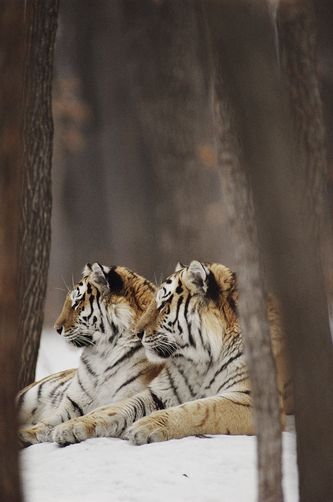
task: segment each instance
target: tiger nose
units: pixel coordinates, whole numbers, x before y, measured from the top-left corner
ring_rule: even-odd
[[[59,334],[61,335],[63,330],[63,326],[58,324],[55,324],[54,327]]]
[[[141,340],[142,340],[144,335],[144,331],[140,331],[136,333],[138,338]]]

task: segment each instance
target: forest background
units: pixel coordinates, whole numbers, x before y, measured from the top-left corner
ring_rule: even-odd
[[[329,480],[332,397],[328,390],[332,377],[332,357],[327,307],[332,301],[332,76],[330,62],[332,51],[329,2],[291,0],[252,2],[133,0],[99,1],[97,10],[92,2],[62,2],[58,17],[59,0],[26,0],[23,10],[21,2],[6,3],[0,25],[3,75],[0,100],[3,120],[2,128],[1,227],[0,300],[1,309],[0,362],[3,369],[0,453],[8,453],[8,462],[0,464],[2,489],[17,487],[15,432],[7,426],[15,421],[14,401],[17,373],[20,387],[33,380],[42,323],[52,324],[62,304],[67,283],[77,279],[86,261],[124,264],[157,282],[172,270],[178,259],[186,263],[193,258],[226,263],[239,274],[239,312],[252,383],[258,444],[259,500],[281,500],[281,444],[277,392],[264,303],[265,280],[275,289],[281,301],[293,374],[301,501],[311,500],[314,493],[332,494],[332,484]],[[51,195],[51,165],[53,148],[53,208],[51,265],[49,270]],[[53,90],[54,142],[51,109],[52,80]],[[44,304],[47,275],[48,297],[45,315]],[[52,52],[58,23],[55,61]],[[319,53],[314,44],[318,33]]]
[[[62,3],[55,49],[55,72],[53,104],[55,127],[53,171],[53,203],[51,256],[45,319],[47,325],[52,326],[63,302],[65,283],[70,287],[73,279],[77,281],[86,262],[97,261],[106,265],[123,264],[156,282],[172,272],[178,260],[188,264],[191,259],[222,262],[234,270],[236,265],[219,178],[216,156],[211,90],[208,76],[210,62],[204,40],[199,37],[192,41],[192,22],[181,9],[174,18],[159,16],[153,2],[142,1],[137,9],[133,9],[133,2],[112,2],[100,0],[98,10],[91,2],[73,1]],[[327,15],[318,15],[318,71],[327,136],[328,158],[328,187],[333,215],[333,66],[332,19]]]

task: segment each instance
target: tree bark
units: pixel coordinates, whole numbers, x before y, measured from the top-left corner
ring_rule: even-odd
[[[23,159],[24,171],[19,248],[19,273],[20,311],[19,332],[21,351],[21,362],[19,368],[19,384],[22,388],[34,380],[40,337],[43,321],[43,312],[45,299],[49,261],[51,232],[51,170],[53,127],[51,105],[53,54],[57,22],[58,0],[28,0],[25,4],[26,44],[23,107],[23,136],[24,146]]]
[[[290,217],[281,221],[281,227],[276,228],[280,238],[289,249],[289,253],[273,254],[276,272],[275,279],[284,302],[284,310],[289,330],[289,346],[294,376],[298,462],[299,470],[300,501],[333,500],[333,459],[332,455],[333,435],[331,420],[333,413],[333,395],[330,383],[333,379],[333,352],[327,312],[327,299],[324,287],[332,296],[332,259],[333,253],[331,228],[329,223],[327,199],[327,168],[321,103],[318,86],[316,63],[316,37],[312,4],[307,1],[297,2],[281,2],[277,17],[281,55],[281,69],[286,81],[292,118],[294,157],[289,161],[290,169],[280,166],[284,178],[278,179],[278,188],[283,196],[284,208],[283,217],[288,209]],[[287,186],[298,186],[297,192],[291,194]],[[291,290],[287,286],[287,273],[289,282],[295,286]]]
[[[17,341],[18,319],[17,270],[17,237],[19,221],[19,210],[21,181],[21,137],[20,106],[22,94],[24,39],[23,9],[20,1],[10,0],[2,3],[2,10],[0,18],[0,64],[1,76],[0,99],[0,162],[1,166],[0,175],[0,365],[1,369],[0,396],[0,498],[1,502],[17,502],[21,501],[18,460],[16,428],[15,397],[17,390],[17,374],[18,358]]]
[[[274,57],[271,47],[272,34],[268,20],[261,9],[250,6],[249,2],[210,2],[208,10],[208,20],[211,31],[216,59],[215,70],[216,120],[218,159],[224,196],[228,210],[229,224],[238,264],[239,304],[240,319],[252,388],[255,424],[257,436],[258,488],[258,500],[262,502],[276,502],[283,501],[281,453],[282,449],[280,415],[276,373],[271,347],[269,328],[267,320],[263,270],[259,249],[259,241],[255,211],[250,181],[250,175],[257,167],[254,157],[248,158],[248,146],[244,141],[249,123],[248,109],[240,97],[244,87],[248,85],[248,74],[253,72],[260,90],[260,64],[254,63],[252,54],[258,55],[261,43],[269,47],[270,56]]]

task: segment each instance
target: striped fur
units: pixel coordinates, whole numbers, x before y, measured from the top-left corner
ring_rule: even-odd
[[[193,260],[189,267],[177,267],[176,272],[166,279],[157,292],[156,297],[137,324],[138,335],[142,340],[148,359],[157,364],[164,363],[164,368],[145,390],[130,398],[109,406],[104,406],[81,418],[77,418],[57,427],[52,437],[60,444],[66,444],[97,436],[127,437],[134,445],[197,434],[250,434],[254,432],[252,416],[251,391],[243,349],[243,343],[236,312],[237,296],[235,276],[228,268],[218,264],[207,265]],[[280,330],[276,325],[273,330],[275,353],[282,357],[283,349]],[[276,312],[272,311],[271,319],[275,325],[278,321]],[[283,389],[287,376],[285,372],[280,382]]]
[[[53,427],[74,417],[81,416],[97,407],[130,397],[144,389],[151,380],[160,370],[160,366],[147,361],[143,347],[133,330],[134,325],[153,297],[155,289],[151,283],[124,267],[105,267],[96,263],[85,267],[81,281],[68,293],[61,313],[55,324],[55,328],[71,344],[84,347],[80,360],[78,369],[66,370],[50,376],[32,384],[21,391],[18,396],[19,418],[22,427],[19,434],[23,444],[31,444],[50,440]]]

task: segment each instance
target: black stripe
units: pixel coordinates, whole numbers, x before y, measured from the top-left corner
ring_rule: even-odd
[[[136,420],[138,418],[140,418],[145,417],[147,413],[146,411],[146,407],[144,402],[142,398],[138,397],[136,397],[135,400],[136,404],[140,405],[139,406],[139,410],[136,406],[135,411]]]
[[[188,331],[189,343],[195,348],[196,348],[196,344],[191,332],[191,322],[187,318],[189,303],[191,299],[190,295],[188,295],[188,296],[185,303],[184,310],[184,316],[186,320],[188,327]]]
[[[236,374],[232,377],[231,377],[222,384],[219,388],[217,392],[217,393],[221,391],[222,390],[227,390],[231,387],[248,379],[248,377],[247,373],[243,372],[242,373]],[[231,384],[226,387],[226,384],[230,384],[229,383]],[[240,377],[238,380],[237,377]]]
[[[198,331],[199,337],[202,345],[209,353],[209,354],[211,358],[210,346],[208,345],[207,347],[203,340],[201,328],[199,326]]]
[[[206,385],[204,390],[208,390],[214,382],[219,374],[227,368],[232,362],[236,360],[243,355],[241,352],[240,352],[235,355],[231,357],[219,368],[210,381],[207,385]]]
[[[89,297],[90,310],[91,308],[90,314],[87,316],[85,316],[85,319],[88,320],[90,319],[94,311],[93,306],[94,297],[95,296],[91,295]]]
[[[189,294],[188,296],[185,303],[184,310],[184,315],[186,319],[187,317],[187,312],[189,304],[191,298]]]
[[[89,393],[85,388],[82,383],[80,377],[79,379],[79,374],[77,374],[77,380],[80,387],[83,392],[87,395],[91,402],[93,401],[93,399]]]
[[[168,368],[166,368],[166,370],[169,380],[170,384],[175,396],[177,398],[179,405],[182,402],[177,391],[172,377],[170,373]]]
[[[72,399],[67,394],[67,398],[73,406],[74,412],[78,412],[79,416],[83,416],[84,414],[84,413],[81,407]]]
[[[60,395],[56,394],[57,390],[59,390],[66,382],[67,384],[67,380],[59,383],[53,388],[49,395],[49,398],[51,398],[51,402],[53,406],[57,400],[57,399],[59,396]]]
[[[165,409],[165,406],[162,400],[150,389],[150,393],[155,405],[156,409],[159,410]]]
[[[70,414],[66,408],[65,413],[66,411],[66,417],[65,419],[62,415],[62,422],[64,422],[71,419],[72,418]]]
[[[140,376],[146,372],[147,371],[146,368],[145,368],[135,375],[127,380],[118,387],[114,394],[115,395],[124,387],[128,385],[138,378]]]
[[[81,360],[84,365],[86,368],[89,374],[90,374],[96,378],[97,378],[97,374],[95,372],[91,367],[88,362],[84,357],[81,357]]]
[[[164,330],[170,333],[173,333],[174,332],[173,329],[169,328],[171,327],[167,327],[169,326],[165,323],[164,322],[162,326]]]
[[[194,347],[195,349],[196,347],[196,343],[192,335],[192,323],[188,321],[188,333],[189,341],[190,345]]]
[[[179,312],[180,308],[180,306],[183,300],[183,296],[180,296],[178,299],[177,303],[176,312],[174,323],[175,324],[178,319]]]
[[[102,333],[105,333],[105,328],[103,320],[103,315],[99,299],[100,299],[101,294],[100,294],[99,290],[96,290],[96,301],[98,309],[100,312],[100,329]]]
[[[175,360],[174,362],[174,366],[178,371],[182,377],[190,393],[192,398],[196,397],[196,394],[193,389],[189,383],[187,378],[183,371],[176,365]]]
[[[39,386],[37,394],[37,399],[40,400],[42,393],[42,389],[46,383],[50,382],[50,380],[45,380],[47,381],[41,382],[41,384]]]
[[[141,349],[143,349],[141,342],[138,345],[133,347],[129,350],[113,364],[113,365],[106,368],[105,373],[114,368],[123,362],[128,359]]]

